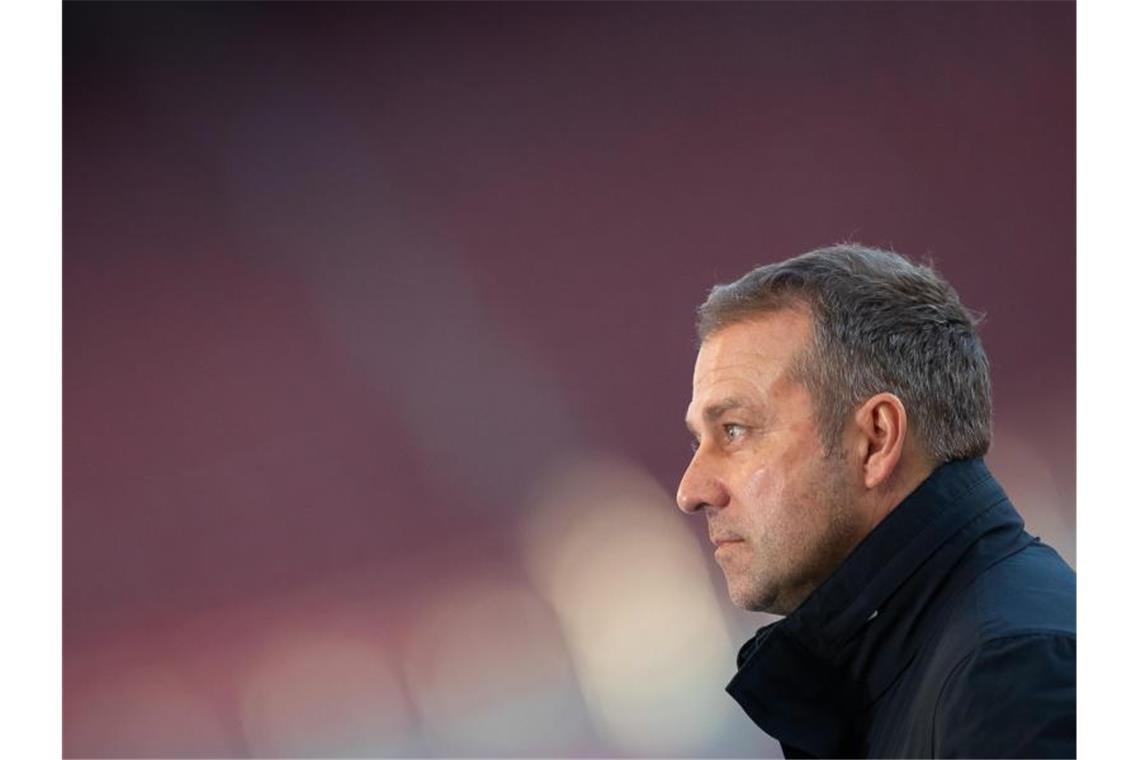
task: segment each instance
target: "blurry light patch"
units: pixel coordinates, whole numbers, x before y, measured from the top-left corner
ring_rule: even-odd
[[[987,463],[1026,522],[1026,530],[1032,535],[1039,535],[1059,553],[1072,567],[1076,568],[1076,546],[1075,527],[1073,523],[1074,505],[1058,485],[1056,476],[1034,445],[1014,430],[1003,427],[996,431],[990,453],[986,457]]]
[[[408,630],[403,662],[410,691],[420,711],[426,742],[432,754],[448,756],[531,756],[572,755],[594,739],[556,619],[547,606],[523,583],[486,578],[452,584],[424,598]]]
[[[530,571],[560,617],[588,707],[600,731],[616,750],[650,755],[693,755],[715,746],[725,728],[727,702],[722,689],[734,670],[735,654],[700,547],[685,527],[669,496],[647,473],[620,460],[594,457],[570,463],[544,482],[538,493],[533,515],[523,531],[524,548]]]
[[[376,642],[362,634],[358,636],[320,630],[295,630],[273,636],[240,687],[240,716],[250,752],[258,757],[359,757],[408,754],[414,751],[414,721],[396,672]]]
[[[64,728],[64,755],[71,757],[206,757],[235,756],[238,751],[226,733],[214,705],[203,696],[190,689],[174,671],[158,665],[131,667],[115,675],[100,680],[89,687],[67,695],[67,717]]]

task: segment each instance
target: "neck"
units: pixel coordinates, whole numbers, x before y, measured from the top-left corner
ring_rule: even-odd
[[[869,519],[867,534],[872,530],[930,476],[936,466],[925,457],[912,454],[902,456],[897,468],[885,482],[879,492],[873,495],[867,514]]]

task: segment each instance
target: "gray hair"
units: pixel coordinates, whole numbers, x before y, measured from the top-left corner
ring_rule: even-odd
[[[794,362],[790,372],[812,393],[819,430],[828,453],[834,456],[853,409],[878,392],[892,392],[904,403],[912,433],[936,462],[979,457],[988,451],[991,434],[991,392],[989,366],[977,329],[983,316],[964,307],[955,291],[929,264],[919,266],[899,254],[855,244],[841,244],[815,250],[787,260],[755,268],[734,282],[715,286],[698,311],[697,331],[701,341],[724,326],[782,309],[808,307],[813,318],[813,340]]]

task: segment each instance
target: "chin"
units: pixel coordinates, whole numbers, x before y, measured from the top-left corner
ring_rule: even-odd
[[[763,589],[749,588],[744,588],[739,585],[730,582],[728,588],[729,598],[736,607],[749,611],[779,614],[787,614],[778,609],[778,600],[776,594]]]

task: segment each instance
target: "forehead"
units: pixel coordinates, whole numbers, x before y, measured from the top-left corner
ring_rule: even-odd
[[[811,316],[803,310],[785,309],[726,326],[709,336],[702,344],[694,367],[693,386],[693,406],[697,412],[701,407],[718,403],[725,398],[742,398],[758,404],[767,401],[789,383],[785,373],[794,359],[807,345],[811,337]]]

